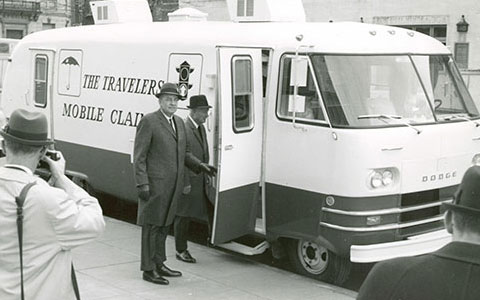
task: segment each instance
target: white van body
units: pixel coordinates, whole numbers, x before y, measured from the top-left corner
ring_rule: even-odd
[[[18,42],[20,40],[8,38],[0,38],[0,97],[3,86],[3,84],[4,76],[8,62],[9,59],[15,46]]]
[[[419,33],[398,28],[358,23],[309,23],[149,22],[143,23],[97,25],[49,30],[28,35],[17,45],[7,72],[1,106],[7,115],[19,107],[44,113],[50,121],[50,134],[66,157],[68,169],[85,175],[94,189],[134,203],[137,198],[133,176],[132,156],[136,126],[143,115],[159,108],[155,94],[164,82],[178,82],[186,98],[196,94],[205,94],[213,108],[206,125],[212,163],[218,167],[216,186],[217,193],[212,243],[221,244],[249,233],[261,234],[273,247],[287,245],[294,263],[302,273],[339,284],[348,274],[349,262],[372,262],[394,257],[426,253],[437,249],[451,239],[443,229],[441,203],[451,200],[463,174],[480,153],[479,102],[471,99],[446,47],[434,39]],[[184,117],[188,114],[188,100],[180,102],[178,114]],[[407,98],[417,102],[410,113],[406,113]],[[312,116],[305,115],[309,102],[314,103]],[[252,252],[264,250],[267,243]]]

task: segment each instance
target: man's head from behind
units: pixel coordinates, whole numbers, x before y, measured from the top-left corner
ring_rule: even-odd
[[[164,83],[161,88],[159,93],[155,95],[158,98],[160,107],[164,114],[170,117],[175,113],[178,107],[178,101],[180,97],[180,94],[178,90],[178,86],[173,83]]]
[[[445,217],[446,227],[449,232],[453,234],[454,240],[475,239],[475,235],[477,237],[480,244],[480,166],[472,166],[467,170],[457,191],[455,194],[453,203],[445,203],[444,207],[448,210]]]
[[[193,120],[199,125],[205,123],[206,119],[208,118],[209,110],[211,107],[208,103],[207,99],[205,95],[195,95],[190,98],[190,103],[188,107],[190,110],[190,115]]]
[[[13,111],[7,124],[0,132],[0,134],[4,139],[3,146],[7,156],[7,161],[10,156],[18,156],[33,155],[41,157],[44,153],[47,145],[53,144],[52,140],[48,139],[48,123],[46,118],[42,113],[32,112],[22,109],[18,109]]]

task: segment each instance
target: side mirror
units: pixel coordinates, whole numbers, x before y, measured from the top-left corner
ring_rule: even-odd
[[[293,86],[293,93],[289,100],[289,112],[293,112],[294,123],[295,121],[295,114],[297,113],[304,112],[305,108],[305,95],[300,92],[305,90],[307,85],[308,63],[308,59],[304,56],[298,56],[294,58],[293,57],[292,61],[290,73],[290,86]]]

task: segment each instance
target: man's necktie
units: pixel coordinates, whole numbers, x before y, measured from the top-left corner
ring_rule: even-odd
[[[202,128],[203,130],[203,125],[199,125],[198,127],[198,131],[201,139],[203,143],[204,138],[203,136],[203,132]]]
[[[174,132],[176,132],[175,127],[173,122],[173,118],[171,118],[170,117],[169,122]]]

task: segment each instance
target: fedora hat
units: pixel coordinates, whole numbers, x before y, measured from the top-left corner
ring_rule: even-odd
[[[471,166],[465,173],[463,177],[460,185],[455,194],[453,203],[444,203],[443,206],[447,209],[455,211],[463,212],[480,216],[480,166]]]
[[[207,99],[205,95],[196,95],[190,97],[190,105],[186,107],[190,109],[199,108],[209,108],[213,107],[209,105]]]
[[[158,98],[160,98],[161,95],[174,95],[180,98],[181,96],[178,89],[178,85],[173,83],[167,83],[164,83],[161,88],[159,93],[158,93],[154,95]]]
[[[40,146],[52,144],[55,142],[48,138],[48,125],[47,118],[43,114],[36,112],[32,112],[22,109],[18,109],[13,111],[7,124],[0,132],[0,135],[4,137],[6,140],[10,140],[22,144],[36,146]]]

